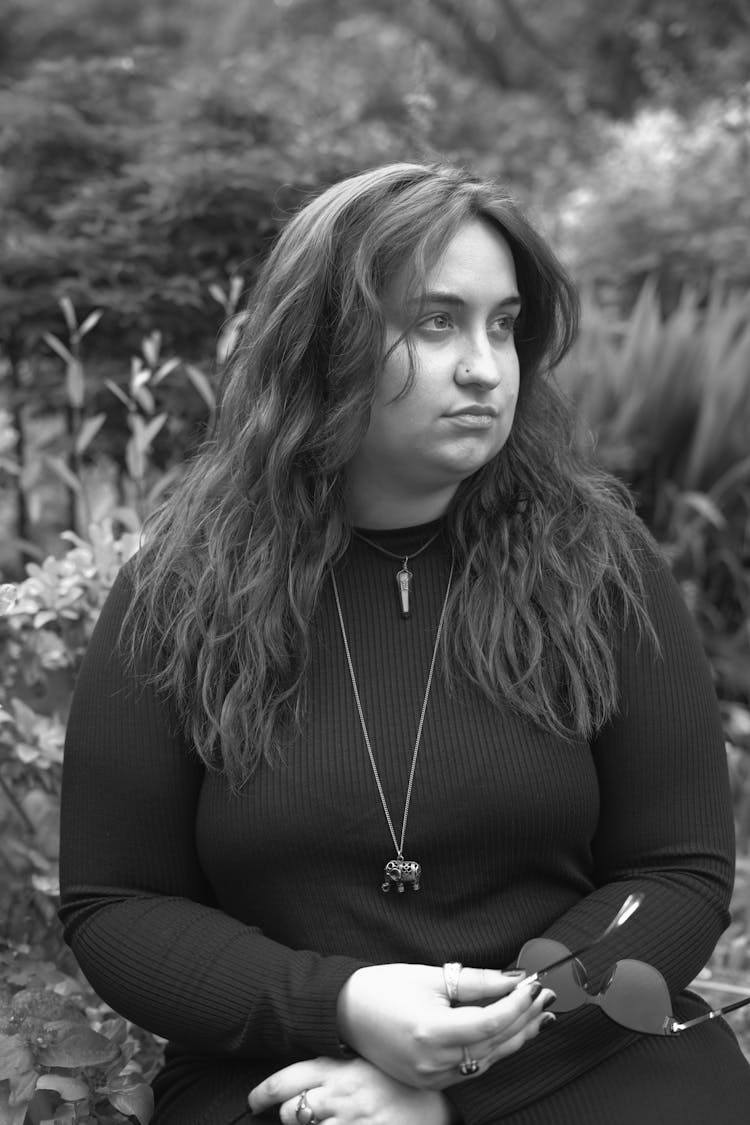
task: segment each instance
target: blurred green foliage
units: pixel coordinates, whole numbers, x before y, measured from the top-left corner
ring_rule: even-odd
[[[133,351],[142,336],[158,327],[170,347],[196,360],[210,354],[215,322],[206,287],[229,271],[251,276],[281,217],[306,194],[357,168],[391,159],[441,155],[467,161],[510,182],[564,242],[577,269],[631,289],[653,268],[676,281],[721,272],[742,283],[750,277],[743,228],[748,127],[749,18],[737,0],[663,0],[603,6],[591,0],[562,0],[553,7],[538,0],[415,0],[407,5],[389,0],[249,0],[245,3],[160,0],[114,11],[108,0],[66,0],[51,7],[42,0],[11,0],[0,14],[0,53],[11,76],[0,93],[2,179],[0,183],[0,346],[15,369],[34,354],[42,331],[54,330],[57,300],[65,294],[83,311],[96,307],[106,312],[97,345],[104,356]],[[35,370],[35,388],[46,394],[45,372]]]

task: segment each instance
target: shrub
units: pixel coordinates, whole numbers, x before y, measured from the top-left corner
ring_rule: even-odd
[[[2,980],[0,987],[0,1120],[9,1125],[21,1125],[28,1121],[131,1122],[147,1125],[153,1111],[153,1095],[149,1082],[161,1053],[161,1044],[106,1008],[80,977],[65,973],[53,963],[34,957],[30,948],[17,947],[0,953]]]
[[[581,183],[564,201],[560,213],[560,232],[578,276],[607,291],[614,291],[626,307],[649,275],[657,277],[659,290],[668,307],[674,306],[684,285],[697,289],[703,298],[717,280],[745,291],[750,287],[750,245],[746,236],[750,217],[750,198],[747,191],[747,142],[750,108],[746,92],[709,102],[687,117],[669,109],[644,109],[630,121],[605,125],[601,155],[580,175]]]

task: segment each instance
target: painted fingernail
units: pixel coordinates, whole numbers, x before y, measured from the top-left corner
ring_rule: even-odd
[[[556,1017],[552,1012],[547,1012],[541,1019],[539,1025],[539,1029],[540,1031],[556,1022]]]
[[[553,991],[549,990],[549,995],[545,1000],[542,1006],[545,1011],[548,1009],[556,1002],[557,998],[556,994]]]
[[[543,986],[540,982],[536,981],[529,988],[529,992],[531,996],[532,1004],[536,1000],[543,990]]]

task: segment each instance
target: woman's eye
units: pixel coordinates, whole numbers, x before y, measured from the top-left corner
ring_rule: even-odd
[[[425,318],[421,323],[421,327],[428,330],[444,331],[452,326],[451,318],[447,314],[437,313]]]
[[[495,332],[504,338],[508,338],[515,331],[517,320],[515,316],[509,315],[505,315],[495,319],[493,327]]]

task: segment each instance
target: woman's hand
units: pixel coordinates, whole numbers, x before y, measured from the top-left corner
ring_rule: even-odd
[[[417,1088],[440,1090],[461,1081],[460,1065],[467,1056],[479,1063],[478,1072],[484,1072],[498,1060],[513,1053],[538,1033],[545,1006],[552,1002],[555,994],[537,984],[519,986],[519,977],[494,970],[461,969],[454,1008],[447,994],[442,968],[404,964],[366,967],[353,973],[340,992],[338,1006],[339,1031],[342,1039],[358,1054],[398,1081]]]
[[[251,1091],[247,1101],[255,1113],[280,1103],[279,1116],[283,1125],[298,1125],[297,1109],[302,1091],[311,1115],[323,1125],[450,1125],[451,1111],[447,1100],[437,1091],[415,1089],[398,1082],[363,1059],[341,1060],[318,1058],[294,1064],[271,1075]]]
[[[457,993],[452,998],[457,1007],[451,1007],[442,969],[428,965],[373,965],[352,974],[338,996],[338,1028],[342,1038],[354,1051],[400,1082],[423,1089],[443,1090],[461,1080],[460,1065],[467,1056],[478,1062],[481,1073],[500,1059],[515,1052],[538,1033],[545,1009],[555,996],[537,983],[517,988],[519,976],[488,969],[461,969]]]

